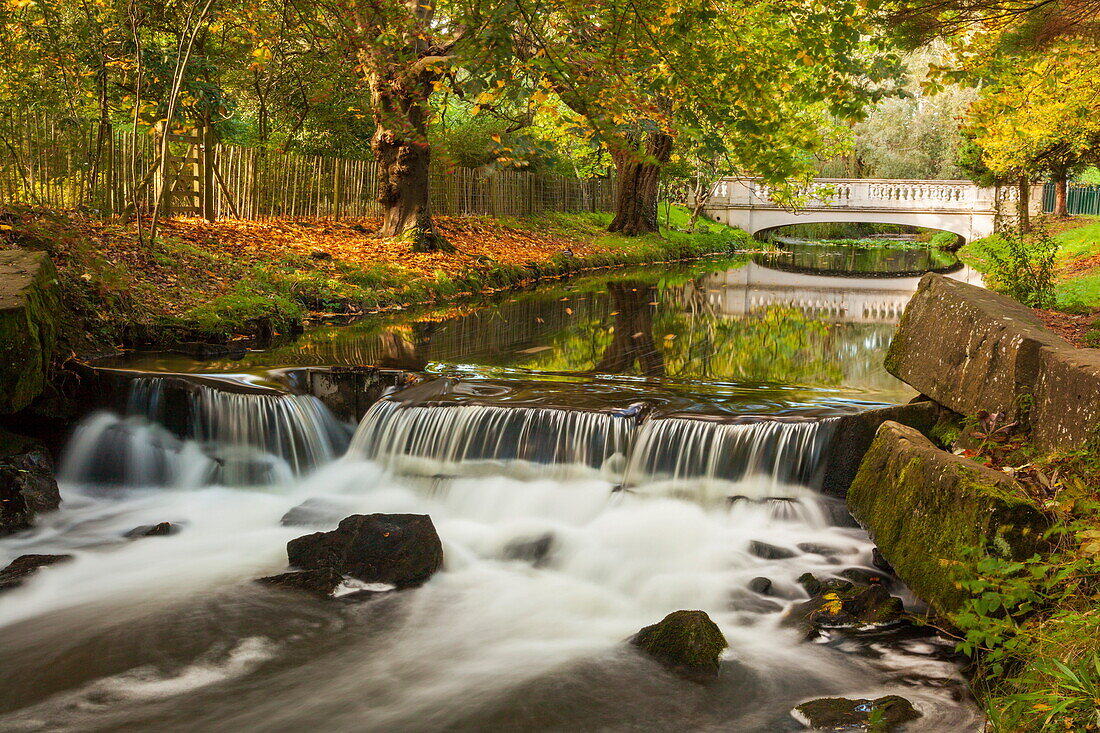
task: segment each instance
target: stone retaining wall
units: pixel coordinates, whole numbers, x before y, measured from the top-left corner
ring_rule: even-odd
[[[46,253],[18,250],[0,250],[0,415],[17,412],[26,406],[45,389],[58,331],[57,322],[59,311],[56,270]]]

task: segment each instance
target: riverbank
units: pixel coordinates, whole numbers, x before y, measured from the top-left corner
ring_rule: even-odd
[[[1040,220],[1040,226],[1044,226],[1057,244],[1054,266],[1054,305],[1049,309],[1035,309],[1036,314],[1049,328],[1079,347],[1100,347],[1100,247],[1100,217],[1079,216],[1062,220],[1046,217]],[[959,251],[960,258],[967,264],[983,273],[988,273],[994,268],[993,257],[1006,255],[1003,240],[995,236],[969,243]]]
[[[124,227],[77,215],[26,208],[0,210],[0,247],[47,251],[57,266],[63,303],[60,353],[90,354],[120,346],[159,346],[184,341],[222,343],[247,339],[266,339],[327,318],[348,317],[382,309],[440,302],[462,296],[509,288],[598,267],[680,260],[752,247],[751,237],[738,230],[705,221],[695,234],[675,230],[686,223],[686,212],[677,209],[660,235],[632,238],[607,234],[608,214],[550,213],[528,218],[500,220],[487,217],[438,217],[439,230],[457,247],[454,254],[417,254],[404,244],[384,241],[372,236],[377,220],[221,222],[182,219],[165,223],[155,242],[139,242],[134,227]]]

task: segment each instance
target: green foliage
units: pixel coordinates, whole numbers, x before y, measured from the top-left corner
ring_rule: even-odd
[[[1028,236],[1011,230],[975,242],[973,248],[986,262],[985,271],[991,285],[997,290],[1030,307],[1049,308],[1055,304],[1054,266],[1059,247],[1058,242],[1044,229],[1040,227]]]

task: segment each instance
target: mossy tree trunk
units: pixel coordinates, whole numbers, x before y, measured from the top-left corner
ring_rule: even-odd
[[[1029,206],[1030,182],[1027,176],[1021,176],[1018,181],[1018,221],[1020,232],[1023,234],[1029,233],[1031,229]]]
[[[615,216],[608,231],[634,236],[659,232],[657,213],[658,186],[661,169],[670,158],[673,142],[672,136],[660,131],[646,133],[642,145],[625,145],[612,153],[618,179],[616,189]]]

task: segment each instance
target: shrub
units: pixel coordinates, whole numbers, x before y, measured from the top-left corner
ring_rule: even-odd
[[[1045,229],[1037,228],[1031,235],[1021,235],[1018,231],[1010,230],[983,240],[981,249],[990,266],[987,273],[991,287],[1030,307],[1050,308],[1055,302],[1054,265],[1059,246],[1057,242]]]

